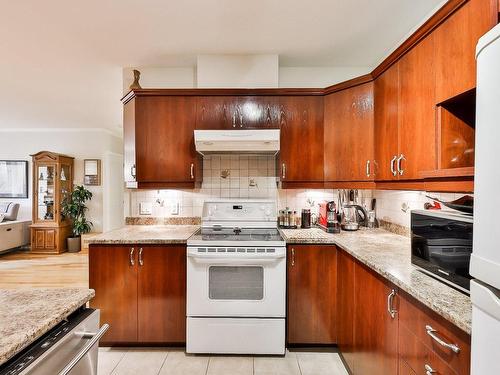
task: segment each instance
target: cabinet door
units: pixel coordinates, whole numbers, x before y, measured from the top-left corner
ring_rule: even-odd
[[[136,157],[135,132],[136,132],[135,125],[136,121],[135,114],[135,107],[136,99],[134,98],[124,105],[123,119],[124,117],[123,126],[124,157],[124,178],[126,183],[136,183]]]
[[[101,323],[109,323],[110,327],[100,343],[130,343],[137,342],[137,269],[136,265],[137,259],[137,248],[122,246],[102,246],[90,245],[89,250],[89,287],[95,290],[96,295],[90,302],[90,307],[101,309]]]
[[[236,126],[236,118],[233,112],[232,104],[233,100],[233,97],[227,96],[203,96],[197,98],[196,111],[196,129],[211,130],[234,129]]]
[[[323,136],[323,97],[317,96],[288,96],[280,98],[281,104],[281,138],[280,142],[279,171],[282,181],[289,182],[323,182],[323,153],[324,149]]]
[[[469,0],[441,25],[434,32],[436,40],[434,51],[436,63],[436,99],[438,103],[471,89],[476,86],[476,68],[475,51],[478,39],[494,26],[497,22],[498,0]]]
[[[233,112],[235,113],[236,123],[236,128],[243,129],[276,129],[280,128],[280,106],[279,97],[271,96],[244,96],[242,97],[236,97],[233,103]]]
[[[434,38],[432,33],[408,52],[399,62],[399,84],[400,88],[399,109],[399,134],[398,173],[399,179],[421,179],[419,172],[432,170],[436,169],[436,131],[435,108],[435,72],[432,54],[434,46]]]
[[[373,84],[371,82],[334,93],[325,97],[324,137],[325,141],[325,181],[360,181],[373,180],[373,137]]]
[[[388,312],[388,297],[392,290],[389,284],[359,264],[355,264],[355,292],[354,345],[354,352],[355,374],[362,374],[379,375],[397,374],[398,368],[398,321],[397,314],[393,319]],[[396,299],[392,306],[396,307]]]
[[[195,163],[197,163],[197,157],[194,146],[194,132],[196,98],[184,96],[147,96],[136,98],[136,146],[137,180],[141,182],[189,182],[195,180],[194,171]]]
[[[186,246],[146,246],[139,249],[138,266],[138,341],[145,343],[184,343],[186,331]]]
[[[337,249],[333,246],[307,245],[294,245],[288,247],[288,282],[287,286],[288,292],[287,335],[289,344],[336,344],[337,332],[336,302],[337,294]]]
[[[354,273],[355,261],[348,254],[343,251],[338,251],[338,291],[337,295],[338,317],[338,346],[345,361],[352,372],[354,372],[354,355],[353,353],[354,347]]]
[[[398,178],[391,172],[391,167],[395,168],[394,162],[398,152],[398,133],[399,81],[399,63],[396,63],[387,70],[375,80],[374,92],[375,120],[375,176],[376,180],[390,180]]]

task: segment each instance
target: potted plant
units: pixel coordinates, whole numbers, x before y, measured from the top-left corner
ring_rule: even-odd
[[[88,233],[92,230],[93,223],[87,220],[85,216],[85,211],[88,209],[84,203],[92,198],[92,193],[81,185],[75,187],[73,191],[65,197],[62,203],[62,214],[67,218],[71,220],[72,228],[72,236],[67,238],[68,250],[70,252],[79,252],[81,247],[81,235]]]

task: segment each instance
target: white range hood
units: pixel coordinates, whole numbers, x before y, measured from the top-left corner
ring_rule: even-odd
[[[203,155],[217,153],[254,153],[277,154],[280,149],[280,129],[255,129],[253,130],[195,130],[194,135],[196,151]]]

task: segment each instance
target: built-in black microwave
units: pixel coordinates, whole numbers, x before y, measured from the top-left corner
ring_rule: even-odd
[[[464,292],[469,293],[471,277],[469,273],[470,258],[472,253],[473,229],[473,219],[472,215],[436,210],[413,210],[411,214],[411,263],[424,272]]]

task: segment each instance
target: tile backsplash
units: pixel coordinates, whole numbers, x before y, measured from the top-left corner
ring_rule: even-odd
[[[337,189],[279,189],[277,184],[276,165],[276,160],[273,156],[225,155],[210,155],[203,158],[203,182],[200,189],[186,190],[127,190],[125,196],[125,216],[158,217],[201,217],[203,201],[210,199],[231,198],[246,198],[277,199],[278,209],[287,207],[299,211],[303,208],[311,208],[313,212],[317,211],[317,203],[323,200],[337,200]],[[463,195],[451,193],[429,193],[418,191],[404,191],[360,190],[359,196],[365,204],[369,205],[372,197],[377,199],[376,213],[378,218],[407,227],[410,225],[410,209],[423,209],[424,204],[431,201],[424,196],[427,194],[445,200],[453,200]],[[140,204],[144,207],[151,205],[151,214],[140,215]]]

